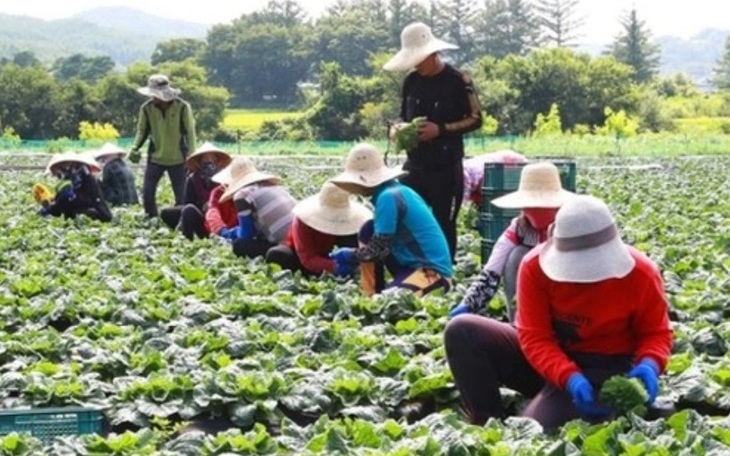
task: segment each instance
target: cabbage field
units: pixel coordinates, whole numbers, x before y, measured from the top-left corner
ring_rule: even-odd
[[[78,406],[102,408],[106,423],[103,435],[66,436],[43,441],[20,433],[0,437],[0,454],[103,455],[213,455],[238,454],[355,455],[730,455],[730,343],[730,280],[730,157],[646,158],[579,158],[577,190],[604,198],[615,212],[623,237],[660,264],[669,296],[676,343],[658,401],[674,406],[674,412],[646,419],[631,415],[598,426],[573,421],[549,436],[532,420],[515,417],[478,427],[466,424],[445,358],[441,337],[448,311],[458,300],[479,268],[480,237],[471,227],[477,216],[472,209],[463,211],[455,292],[416,299],[404,291],[366,299],[355,282],[326,277],[307,279],[262,263],[234,257],[226,243],[216,239],[190,241],[143,216],[141,207],[115,209],[115,220],[108,225],[82,218],[70,221],[38,217],[30,190],[34,182],[44,180],[37,159],[0,156],[0,376],[1,408]],[[279,174],[298,199],[315,193],[323,181],[341,169],[341,157],[293,158],[257,160],[258,168]],[[504,389],[504,401],[517,410],[524,398]],[[502,295],[491,303],[491,316],[503,318]],[[170,201],[170,188],[163,187],[162,199]]]

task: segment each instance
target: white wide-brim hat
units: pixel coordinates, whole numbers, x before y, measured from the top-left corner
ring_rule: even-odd
[[[136,89],[139,93],[149,97],[156,98],[165,101],[171,101],[180,95],[181,90],[171,87],[169,79],[166,75],[160,74],[153,74],[148,79],[147,86]]]
[[[120,156],[122,157],[127,155],[127,151],[126,151],[117,145],[113,143],[107,142],[98,150],[93,153],[93,158],[98,159],[109,156]]]
[[[320,232],[336,236],[343,236],[356,234],[365,222],[372,218],[372,212],[365,205],[351,200],[350,193],[340,188],[332,182],[326,182],[322,187],[319,193],[302,200],[293,208],[292,213],[305,224]]]
[[[232,157],[227,153],[210,142],[205,142],[190,155],[186,160],[186,167],[193,172],[197,172],[200,167],[201,158],[207,154],[212,154],[216,155],[220,167],[223,168],[227,167],[232,161]]]
[[[537,162],[525,165],[521,172],[518,190],[494,199],[490,202],[499,208],[559,208],[575,194],[562,188],[559,171],[557,167],[551,162]]]
[[[411,70],[433,53],[443,50],[452,49],[458,49],[458,46],[443,41],[434,37],[430,28],[426,24],[419,22],[408,24],[401,32],[401,49],[382,67],[387,71],[406,71]]]
[[[238,190],[252,184],[264,181],[268,181],[276,183],[280,182],[280,178],[274,175],[262,172],[257,170],[253,162],[249,158],[240,156],[233,159],[229,166],[212,177],[215,182],[224,183],[228,182],[226,190],[222,195],[219,201],[223,202],[231,199]]]
[[[359,143],[349,151],[345,161],[345,171],[329,180],[350,193],[358,193],[362,188],[370,189],[374,188],[386,182],[398,178],[408,173],[399,167],[390,168],[385,165],[383,158],[379,151],[373,145],[366,143]]]
[[[44,172],[47,174],[55,174],[55,169],[59,166],[73,163],[87,165],[92,172],[99,172],[102,168],[90,153],[79,153],[71,151],[59,154],[54,154],[48,164]]]
[[[588,195],[576,195],[564,204],[557,212],[552,234],[539,254],[539,263],[543,271],[550,279],[560,282],[592,283],[615,278],[623,278],[631,272],[635,265],[635,261],[628,248],[619,237],[617,226],[607,205],[599,199]]]

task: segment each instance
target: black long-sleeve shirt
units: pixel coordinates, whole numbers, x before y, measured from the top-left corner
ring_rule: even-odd
[[[404,81],[402,93],[401,118],[407,122],[417,117],[423,116],[439,126],[439,136],[429,142],[422,142],[415,148],[408,152],[408,168],[436,169],[453,164],[462,160],[464,155],[463,135],[480,128],[482,124],[482,116],[481,109],[472,80],[468,75],[446,63],[444,69],[434,76],[425,77],[414,71],[409,74]]]

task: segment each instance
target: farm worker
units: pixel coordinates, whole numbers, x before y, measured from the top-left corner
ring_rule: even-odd
[[[472,203],[481,212],[483,208],[483,201],[484,169],[486,163],[499,163],[509,165],[526,163],[527,159],[524,155],[512,150],[501,150],[492,152],[465,159],[463,163],[464,173],[464,190],[462,203]]]
[[[516,327],[510,324],[474,315],[463,315],[448,322],[445,332],[445,348],[449,365],[471,423],[481,424],[491,417],[504,417],[499,388],[505,386],[533,398],[522,414],[537,420],[547,430],[554,430],[569,420],[581,418],[594,422],[609,418],[612,411],[598,402],[598,393],[604,381],[615,374],[639,379],[648,392],[648,406],[653,403],[659,391],[658,377],[666,367],[673,343],[673,337],[668,316],[668,305],[659,268],[647,256],[622,242],[612,215],[604,202],[592,196],[577,195],[565,202],[558,212],[550,239],[534,248],[523,260],[518,278]]]
[[[100,165],[95,161],[91,155],[72,152],[68,152],[61,154],[57,154],[52,157],[45,172],[59,178],[55,194],[51,199],[49,190],[37,191],[34,187],[34,195],[39,195],[42,207],[38,214],[44,215],[61,216],[67,218],[74,218],[81,214],[103,222],[108,222],[112,220],[112,214],[93,173],[101,171]],[[36,184],[40,190],[42,184]]]
[[[135,164],[141,160],[141,146],[149,139],[147,158],[142,191],[144,211],[148,217],[156,217],[158,213],[156,195],[159,182],[165,172],[167,172],[173,191],[176,205],[183,204],[185,180],[185,159],[188,153],[196,147],[195,122],[190,104],[179,97],[181,91],[171,86],[167,75],[155,74],[149,77],[147,86],[139,88],[138,92],[150,98],[142,104],[139,112],[136,135],[128,158]]]
[[[407,171],[387,167],[379,151],[369,143],[359,143],[350,150],[345,161],[344,172],[331,179],[333,183],[352,193],[370,197],[374,210],[373,219],[360,228],[358,249],[344,247],[333,251],[332,257],[335,261],[335,268],[354,267],[361,265],[361,283],[364,293],[369,296],[389,288],[407,288],[419,296],[438,289],[447,291],[451,288],[453,273],[452,261],[446,239],[432,212],[423,199],[411,188],[402,184],[397,180]],[[391,273],[392,280],[385,284],[385,267]]]
[[[502,208],[521,209],[520,215],[512,220],[510,224],[497,240],[487,262],[478,276],[470,285],[463,299],[450,313],[451,317],[466,313],[477,313],[483,310],[496,293],[500,282],[503,278],[510,322],[514,317],[513,299],[515,294],[518,267],[525,254],[538,244],[547,240],[549,226],[554,222],[557,211],[574,194],[562,188],[558,167],[549,162],[536,162],[525,165],[521,172],[518,190],[492,200],[491,203]]]
[[[455,256],[457,245],[457,219],[464,193],[463,168],[464,147],[462,135],[480,128],[482,124],[481,109],[473,82],[469,76],[441,59],[439,51],[458,48],[434,37],[430,28],[423,23],[415,22],[404,27],[401,34],[401,49],[382,67],[388,71],[409,71],[402,86],[400,116],[404,123],[419,117],[427,118],[419,125],[418,146],[408,151],[403,169],[409,173],[401,179],[402,183],[414,189],[432,209],[438,223],[446,235],[452,260]]]
[[[325,182],[318,193],[298,203],[292,210],[293,216],[292,223],[284,244],[273,247],[267,252],[266,261],[281,265],[285,269],[302,271],[306,274],[318,275],[326,271],[341,277],[347,277],[354,273],[355,269],[351,264],[336,263],[329,255],[335,247],[357,247],[357,234],[364,223],[372,218],[372,212],[365,205],[351,200],[349,193],[330,182]]]
[[[230,166],[230,182],[220,198],[221,204],[232,199],[237,212],[238,224],[232,234],[225,233],[232,241],[232,248],[235,255],[251,258],[265,255],[270,248],[283,242],[291,225],[293,208],[297,202],[280,183],[280,177],[259,171],[248,157],[238,157]]]
[[[231,167],[237,166],[236,162],[243,160],[243,157],[235,157],[227,166],[213,176],[212,180],[218,184],[210,193],[205,216],[205,223],[210,233],[227,239],[231,239],[235,238],[238,221],[237,213],[232,198],[222,203],[220,200],[231,180]]]
[[[186,159],[185,165],[188,172],[185,182],[183,204],[177,206],[161,209],[160,217],[166,225],[173,229],[179,228],[185,237],[192,240],[196,235],[201,238],[208,237],[209,229],[205,222],[205,214],[211,193],[219,184],[213,180],[213,176],[227,166],[233,160],[229,154],[209,142],[205,143]]]
[[[102,176],[100,183],[104,197],[111,206],[132,205],[138,204],[138,197],[133,173],[124,160],[127,151],[112,143],[106,143],[97,151],[93,152],[94,157],[99,164],[103,167]]]

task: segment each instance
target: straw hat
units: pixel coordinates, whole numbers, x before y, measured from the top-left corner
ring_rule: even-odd
[[[342,236],[355,234],[366,221],[372,218],[372,211],[362,204],[350,200],[350,193],[327,181],[322,187],[319,193],[301,201],[293,208],[292,213],[307,225],[318,231],[335,236]]]
[[[199,170],[202,157],[206,154],[213,154],[217,156],[217,160],[220,167],[223,168],[227,166],[231,163],[232,157],[227,153],[210,142],[205,142],[186,159],[186,166],[190,171],[196,172]]]
[[[153,74],[148,79],[147,86],[136,89],[141,94],[150,97],[159,99],[163,101],[171,101],[177,97],[182,91],[171,87],[169,79],[166,75],[160,74]]]
[[[499,197],[490,202],[496,206],[503,208],[555,208],[560,207],[575,194],[562,188],[559,172],[558,168],[551,162],[538,162],[525,165],[521,172],[518,190]]]
[[[379,151],[373,145],[366,143],[361,143],[354,146],[349,152],[345,161],[345,171],[330,180],[332,182],[347,191],[353,193],[357,193],[363,188],[374,188],[387,181],[395,179],[408,173],[399,167],[395,168],[390,168],[385,165],[383,158]]]
[[[101,148],[93,153],[94,158],[98,160],[105,157],[114,155],[115,156],[126,156],[127,152],[123,149],[115,144],[109,142],[104,144]]]
[[[408,24],[401,32],[401,49],[382,67],[387,71],[407,71],[412,69],[427,58],[430,55],[441,50],[454,49],[458,49],[458,46],[443,41],[434,37],[431,30],[426,24],[419,22]]]
[[[213,176],[214,182],[222,182],[215,178],[227,180],[227,188],[221,197],[219,201],[223,202],[232,198],[234,194],[244,187],[258,182],[269,181],[276,183],[280,182],[280,178],[277,176],[261,172],[257,170],[253,162],[248,157],[236,157],[227,168]],[[228,176],[223,175],[228,172]]]
[[[92,172],[97,172],[101,171],[101,167],[91,154],[85,153],[65,152],[60,154],[54,154],[48,164],[45,170],[45,174],[55,174],[57,167],[74,163],[88,166]]]
[[[545,274],[554,281],[565,282],[591,283],[614,278],[622,278],[629,274],[634,267],[635,261],[631,255],[628,248],[621,240],[614,220],[607,205],[597,198],[586,195],[577,195],[568,201],[558,210],[552,234],[539,254],[539,263]]]

